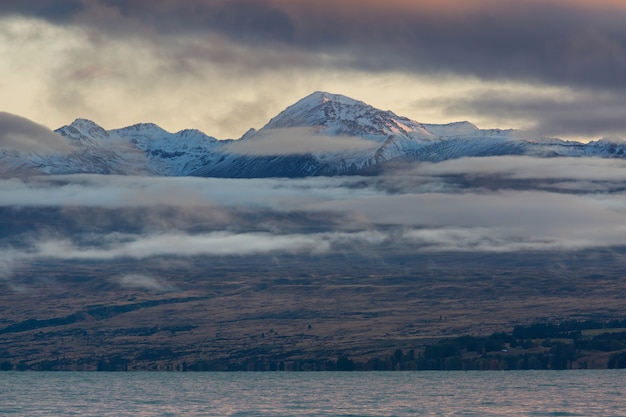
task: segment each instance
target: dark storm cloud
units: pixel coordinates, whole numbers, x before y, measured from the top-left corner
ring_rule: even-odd
[[[497,1],[468,2],[476,7],[457,5],[461,10],[445,8],[446,1],[440,8],[433,8],[396,4],[396,8],[387,9],[367,4],[363,8],[351,2],[354,8],[335,14],[314,14],[299,26],[302,44],[330,51],[337,47],[341,53],[349,49],[351,63],[357,67],[378,70],[398,69],[474,75],[486,79],[513,79],[530,82],[541,82],[626,89],[626,24],[626,11],[622,9],[608,13],[599,2],[595,11],[579,7],[565,6],[563,2]]]
[[[126,35],[128,31],[139,30],[144,35],[189,33],[196,34],[206,31],[215,31],[224,33],[233,38],[255,43],[273,40],[284,42],[292,42],[295,31],[294,21],[283,9],[271,1],[259,0],[164,0],[155,1],[135,0],[40,0],[26,2],[15,0],[8,0],[0,4],[0,13],[33,16],[54,22],[67,22],[94,27],[112,36]]]
[[[254,42],[269,40],[278,40],[282,42],[293,42],[296,30],[294,21],[285,12],[262,1],[246,0],[234,0],[223,4],[207,17],[205,22],[236,39],[241,39]]]
[[[84,1],[78,0],[30,0],[26,1],[22,0],[3,0],[0,4],[0,14],[19,14],[40,17],[55,22],[61,22],[66,21],[84,8]]]
[[[12,1],[2,5],[1,10],[46,17],[56,21],[61,16],[79,24],[97,25],[100,31],[120,32],[113,20],[126,20],[125,30],[137,30],[140,35],[163,34],[199,34],[218,33],[235,41],[250,45],[279,45],[309,52],[323,53],[340,59],[334,64],[374,71],[400,70],[471,75],[486,79],[504,79],[618,89],[626,89],[626,8],[618,2],[598,1],[589,6],[584,2],[572,0],[550,1],[495,1],[491,0],[424,2],[395,1],[383,2],[348,0],[341,1],[319,0],[309,2],[272,0],[200,0],[147,2],[138,0],[48,1],[41,0],[27,3]]]
[[[626,101],[621,93],[585,91],[574,93],[553,94],[533,93],[514,93],[509,91],[488,89],[469,94],[461,98],[431,100],[429,104],[443,107],[445,112],[451,116],[458,115],[473,117],[488,114],[493,118],[502,120],[523,119],[530,121],[528,128],[542,135],[578,135],[592,138],[603,135],[613,135],[626,137]]]

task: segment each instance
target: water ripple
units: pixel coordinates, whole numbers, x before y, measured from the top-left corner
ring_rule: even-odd
[[[626,371],[603,371],[443,372],[351,373],[73,373],[32,373],[0,372],[0,415],[57,416],[179,416],[284,417],[289,416],[316,417],[320,416],[351,417],[466,416],[626,416]]]

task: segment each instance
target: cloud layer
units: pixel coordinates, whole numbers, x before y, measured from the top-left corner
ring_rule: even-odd
[[[268,155],[319,154],[352,151],[358,152],[359,151],[372,150],[378,144],[374,143],[370,144],[357,137],[341,136],[327,136],[316,133],[315,129],[305,128],[282,128],[280,129],[269,129],[256,136],[253,141],[235,141],[228,145],[228,152],[241,154]]]
[[[0,149],[12,151],[42,153],[46,154],[48,153],[67,152],[71,150],[70,146],[64,139],[47,128],[22,117],[4,112],[0,112]]]
[[[45,260],[91,262],[109,262],[127,259],[143,262],[158,258],[188,258],[212,256],[324,256],[337,253],[374,256],[448,251],[481,252],[566,251],[626,246],[626,164],[620,160],[584,158],[542,159],[508,156],[458,159],[437,164],[418,163],[375,177],[344,177],[293,179],[237,179],[126,177],[86,175],[0,180],[0,208],[6,220],[0,239],[0,273],[5,279],[22,265]],[[121,285],[166,290],[166,281],[132,278],[118,280]]]

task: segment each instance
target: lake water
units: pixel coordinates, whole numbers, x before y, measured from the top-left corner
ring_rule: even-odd
[[[522,416],[626,416],[626,370],[602,371],[449,372],[281,373],[72,373],[0,372],[0,415],[49,416],[255,416],[264,417],[295,416]]]

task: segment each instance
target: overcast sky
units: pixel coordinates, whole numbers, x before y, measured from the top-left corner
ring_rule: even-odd
[[[314,90],[341,93],[422,122],[433,123],[469,120],[481,127],[537,129],[540,133],[557,137],[594,139],[605,136],[626,136],[626,3],[622,0],[306,0],[3,0],[0,4],[0,111],[24,117],[53,129],[84,116],[110,129],[141,122],[153,122],[171,131],[194,127],[219,138],[238,138],[250,127],[258,128],[283,109]]]

